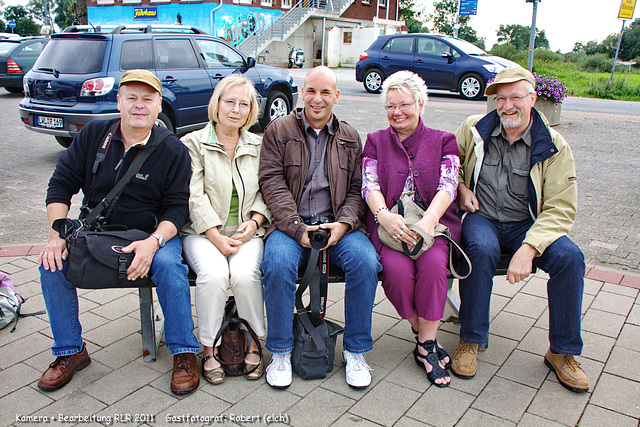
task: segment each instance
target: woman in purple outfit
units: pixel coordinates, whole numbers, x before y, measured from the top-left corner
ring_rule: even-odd
[[[378,238],[377,230],[380,225],[393,236],[413,248],[420,236],[406,227],[404,218],[389,211],[404,192],[413,192],[413,200],[422,203],[427,208],[422,219],[416,224],[433,237],[436,225],[440,222],[449,228],[454,239],[459,240],[461,229],[454,202],[458,180],[459,154],[454,134],[426,127],[420,117],[427,98],[427,88],[420,76],[408,71],[399,71],[388,77],[383,84],[382,93],[390,127],[368,135],[362,157],[363,179],[362,195],[370,209],[366,222],[374,246],[379,254],[383,269],[380,275],[385,293],[401,317],[408,320],[416,336],[417,343],[414,353],[415,362],[426,370],[429,381],[439,387],[449,386],[450,378],[447,369],[450,365],[450,357],[435,339],[446,301],[449,247],[445,239],[436,239],[432,247],[415,260],[384,245]]]

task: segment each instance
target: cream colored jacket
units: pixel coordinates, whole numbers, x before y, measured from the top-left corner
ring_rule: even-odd
[[[534,108],[532,114],[532,151],[529,175],[528,194],[530,215],[535,222],[526,234],[524,242],[532,246],[541,254],[552,243],[560,237],[568,234],[574,222],[577,206],[577,183],[574,159],[570,147],[561,135],[547,124]],[[479,115],[468,117],[455,132],[459,150],[461,166],[459,172],[459,180],[475,193],[475,188],[483,161],[486,143],[499,121],[495,110],[485,116]]]
[[[213,125],[209,123],[202,129],[185,135],[181,139],[188,149],[191,158],[192,172],[190,183],[189,210],[189,220],[182,231],[189,234],[203,234],[210,228],[223,226],[228,218],[232,193],[232,183],[235,184],[239,199],[239,223],[249,220],[253,211],[265,216],[266,220],[256,235],[262,236],[272,220],[271,214],[263,200],[258,184],[258,173],[261,144],[261,137],[243,130],[232,161],[218,141]]]

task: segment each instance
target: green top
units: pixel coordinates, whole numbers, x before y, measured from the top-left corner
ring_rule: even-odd
[[[238,221],[239,203],[239,199],[235,184],[233,184],[228,218],[224,226],[234,226],[239,225]]]

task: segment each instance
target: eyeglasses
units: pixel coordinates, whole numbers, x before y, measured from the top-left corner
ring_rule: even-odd
[[[500,96],[495,99],[497,104],[501,104],[505,103],[508,98],[510,100],[512,104],[516,104],[520,102],[525,98],[531,95],[534,92],[530,92],[525,95],[516,95],[508,97],[506,97]]]
[[[231,109],[232,109],[237,105],[240,110],[246,110],[250,109],[250,105],[249,103],[237,101],[229,99],[223,100],[219,100],[227,107]]]
[[[398,107],[401,111],[405,111],[407,110],[412,106],[418,102],[416,101],[415,101],[411,103],[403,103],[398,105],[388,104],[383,107],[389,112],[394,112]]]

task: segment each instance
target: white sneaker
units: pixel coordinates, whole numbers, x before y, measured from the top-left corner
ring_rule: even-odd
[[[346,381],[349,386],[356,389],[361,389],[369,386],[372,378],[371,375],[372,368],[369,367],[365,360],[363,355],[349,352],[343,349],[343,362],[345,363],[346,377]]]
[[[289,352],[287,353],[277,354],[273,354],[269,365],[266,369],[266,382],[272,387],[278,389],[284,389],[290,386],[292,382],[292,368],[290,359],[292,354]]]

